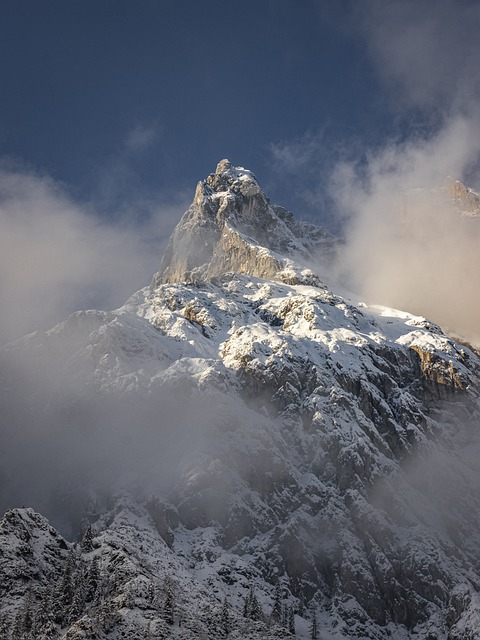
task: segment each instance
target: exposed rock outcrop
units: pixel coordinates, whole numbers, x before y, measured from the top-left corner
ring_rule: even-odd
[[[445,189],[454,202],[458,210],[463,212],[468,215],[473,216],[480,216],[480,194],[467,187],[460,181],[449,176],[445,182]]]
[[[335,240],[329,233],[310,224],[297,221],[287,210],[271,204],[251,172],[240,167],[235,167],[227,160],[222,160],[218,165],[215,173],[209,175],[207,179],[198,183],[193,202],[175,229],[163,258],[159,272],[154,279],[154,286],[168,282],[209,280],[229,272],[241,273],[264,278],[284,280],[297,278],[299,282],[306,278],[313,282],[314,276],[307,266],[334,249]]]

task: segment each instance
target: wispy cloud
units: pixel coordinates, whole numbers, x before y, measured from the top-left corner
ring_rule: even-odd
[[[342,271],[353,286],[373,301],[403,308],[429,317],[451,331],[479,344],[480,305],[477,300],[480,283],[480,262],[478,251],[480,239],[480,220],[464,220],[438,191],[428,192],[442,186],[449,174],[475,188],[480,186],[480,72],[478,68],[480,45],[477,36],[480,26],[480,7],[477,3],[442,0],[437,3],[408,1],[383,3],[373,0],[359,7],[359,29],[372,54],[372,59],[398,109],[406,120],[419,114],[425,126],[423,130],[404,128],[403,138],[388,141],[379,149],[367,151],[361,162],[349,159],[336,163],[330,184],[336,208],[350,216],[346,248],[340,259]]]
[[[363,43],[391,109],[387,116],[396,127],[389,139],[362,145],[362,131],[349,140],[332,141],[325,131],[279,142],[270,148],[275,170],[299,199],[318,211],[317,221],[347,236],[338,266],[344,280],[370,300],[406,309],[429,317],[455,333],[474,341],[480,341],[480,306],[477,301],[480,286],[479,221],[461,219],[438,191],[449,174],[475,189],[480,189],[480,40],[480,7],[479,2],[443,0],[434,3],[429,0],[368,0],[362,3],[348,3],[348,13],[337,9],[338,29]],[[335,24],[332,13],[319,3],[321,19],[329,19]]]
[[[153,144],[159,140],[161,136],[161,129],[157,121],[149,124],[143,123],[137,123],[127,135],[125,143],[125,150],[129,152],[143,152],[150,148]]]
[[[49,177],[3,162],[0,166],[0,292],[2,303],[2,312],[0,316],[0,343],[40,328],[45,328],[63,319],[71,310],[92,307],[109,308],[120,305],[134,290],[149,283],[151,276],[158,266],[163,246],[185,205],[182,193],[175,202],[148,201],[140,203],[137,209],[132,204],[113,220],[101,216],[101,207],[77,203],[66,190]]]
[[[480,43],[478,36],[480,25],[480,5],[474,0],[396,0],[385,2],[378,0],[369,0],[356,7],[356,26],[370,50],[371,58],[387,87],[392,91],[392,98],[400,103],[400,107],[406,106],[432,110],[451,111],[470,107],[480,94],[480,79],[478,71],[478,61],[480,53]]]
[[[347,230],[347,243],[339,261],[344,278],[372,302],[387,304],[429,317],[451,331],[476,342],[480,340],[479,322],[480,306],[477,293],[480,286],[480,219],[462,218],[448,192],[440,190],[449,174],[462,175],[478,151],[476,142],[472,143],[472,122],[455,119],[429,140],[391,144],[369,157],[368,167],[358,172],[353,164],[347,163],[338,166],[332,182],[339,206],[352,215]]]
[[[269,150],[271,175],[266,188],[276,193],[279,203],[291,207],[295,215],[303,219],[311,219],[326,227],[332,232],[338,232],[338,219],[333,214],[333,205],[329,188],[331,168],[340,157],[352,157],[355,141],[350,141],[348,151],[341,140],[333,140],[331,135],[324,129],[316,131],[309,131],[297,138],[281,140],[271,144]]]
[[[146,122],[138,121],[125,134],[108,156],[103,158],[96,169],[92,187],[96,203],[104,210],[112,214],[127,214],[129,210],[135,209],[139,210],[150,207],[151,193],[146,193],[145,182],[142,178],[142,171],[153,156],[161,140],[162,134],[162,127],[158,121]],[[153,198],[158,198],[158,194],[154,194]]]
[[[271,144],[270,149],[272,158],[278,169],[294,173],[302,172],[318,162],[319,157],[322,153],[324,148],[322,133],[309,132],[296,139],[279,141]]]

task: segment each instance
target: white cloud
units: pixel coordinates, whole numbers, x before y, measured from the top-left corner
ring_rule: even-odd
[[[480,344],[480,305],[478,294],[480,287],[480,219],[462,219],[445,194],[438,191],[449,174],[461,178],[466,174],[471,175],[480,151],[480,124],[475,120],[458,116],[449,120],[439,132],[427,138],[388,145],[369,156],[367,165],[360,168],[351,163],[339,164],[332,180],[332,189],[336,197],[338,207],[350,214],[346,245],[339,261],[339,268],[353,289],[361,292],[369,301],[389,305],[428,317],[456,335]]]
[[[296,139],[279,141],[270,145],[270,150],[273,162],[275,163],[277,170],[293,173],[302,172],[318,162],[318,158],[322,154],[323,148],[323,136],[319,133],[308,132],[303,136]]]
[[[133,291],[148,284],[159,263],[163,245],[184,207],[184,202],[169,204],[148,202],[148,212],[143,202],[141,222],[132,206],[114,221],[101,218],[95,208],[79,204],[60,186],[51,179],[25,170],[4,165],[0,166],[0,296],[3,304],[0,319],[0,344],[35,329],[49,327],[75,309],[92,307],[109,308],[122,304]]]
[[[340,268],[352,287],[358,290],[371,301],[395,306],[429,317],[457,335],[480,343],[480,304],[477,299],[480,288],[480,220],[462,220],[438,193],[423,192],[441,187],[449,174],[474,188],[480,186],[480,71],[477,64],[480,54],[480,6],[477,2],[445,0],[393,0],[387,3],[371,0],[358,7],[355,16],[358,21],[356,31],[363,39],[396,109],[407,119],[410,114],[415,122],[418,115],[424,126],[422,134],[412,129],[404,131],[404,139],[387,141],[381,148],[366,153],[362,161],[347,160],[336,164],[330,183],[330,190],[338,209],[350,217],[347,233],[347,243],[340,261]]]

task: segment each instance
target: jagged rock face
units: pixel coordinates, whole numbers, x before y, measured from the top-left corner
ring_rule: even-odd
[[[222,160],[218,165],[215,173],[210,175],[206,180],[198,183],[193,203],[174,231],[162,262],[160,271],[154,281],[155,285],[162,283],[211,279],[229,272],[243,273],[259,277],[284,280],[292,275],[285,272],[292,268],[292,258],[302,261],[312,260],[316,251],[321,248],[323,254],[334,246],[334,239],[325,231],[308,224],[296,221],[290,213],[281,207],[271,205],[251,172],[240,167],[233,167],[228,160]]]
[[[426,319],[332,294],[313,269],[307,280],[303,260],[310,249],[302,239],[303,227],[281,209],[271,207],[252,175],[225,162],[198,188],[195,202],[176,229],[160,273],[152,286],[135,294],[121,309],[107,313],[81,311],[47,333],[36,333],[8,347],[2,355],[28,365],[28,389],[40,389],[35,379],[48,380],[48,362],[67,385],[80,418],[62,410],[61,416],[73,434],[78,425],[90,435],[105,418],[105,405],[115,407],[106,414],[118,435],[121,466],[137,499],[118,497],[128,491],[116,476],[108,504],[89,512],[96,535],[92,551],[82,551],[85,571],[96,554],[101,558],[104,573],[119,574],[104,586],[104,604],[87,601],[75,620],[56,621],[57,636],[68,638],[120,637],[149,632],[152,637],[222,638],[222,600],[226,597],[231,608],[230,638],[288,637],[288,630],[267,625],[279,585],[283,608],[295,607],[298,636],[309,637],[308,624],[315,609],[321,633],[344,639],[436,637],[441,640],[478,636],[480,567],[479,476],[467,461],[476,439],[480,363],[474,351],[453,341]],[[173,627],[166,619],[166,584],[173,577],[180,600]],[[4,592],[2,605],[10,621],[26,598],[13,600]],[[42,582],[37,569],[17,574],[11,585]],[[265,619],[252,621],[250,592],[254,589]],[[11,396],[17,384],[4,368],[1,388]],[[63,570],[66,550],[59,545],[56,575]],[[140,460],[130,465],[124,455],[125,448]],[[147,596],[150,582],[157,597],[155,607]],[[50,393],[43,400],[49,412],[56,393]],[[12,535],[22,537],[23,524],[16,523]],[[202,251],[189,260],[202,237]],[[35,409],[41,411],[43,398],[35,397]],[[42,567],[42,553],[31,566]],[[177,256],[179,246],[192,249]],[[167,466],[168,483],[160,473]]]
[[[445,189],[454,202],[458,210],[463,212],[468,215],[473,216],[480,216],[480,195],[466,186],[461,182],[450,177],[445,181]]]

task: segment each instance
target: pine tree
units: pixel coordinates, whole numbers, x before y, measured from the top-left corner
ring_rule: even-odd
[[[87,553],[92,551],[93,549],[93,541],[94,535],[93,530],[91,525],[89,524],[84,533],[81,545],[83,551],[87,552]]]
[[[10,633],[11,640],[27,640],[35,635],[36,635],[36,615],[34,599],[31,589],[29,589],[22,604],[19,608],[14,618]]]
[[[115,608],[112,600],[105,599],[102,604],[96,615],[96,618],[100,626],[101,630],[108,633],[115,625],[118,620],[118,613]]]
[[[257,598],[254,592],[253,587],[251,587],[248,594],[245,599],[244,604],[243,612],[243,616],[252,620],[257,621],[263,619],[263,613],[261,609]]]
[[[63,625],[69,618],[69,610],[73,601],[74,593],[75,592],[74,585],[75,559],[73,552],[70,552],[66,562],[63,574],[54,592],[52,599],[52,610],[54,613],[54,622]]]
[[[40,637],[52,637],[48,630],[52,626],[55,628],[53,624],[54,613],[52,589],[48,586],[41,594],[39,605],[36,612],[36,625]]]
[[[263,614],[261,609],[257,598],[255,594],[252,592],[251,606],[250,617],[252,620],[257,621],[261,620],[263,618]]]
[[[86,583],[85,588],[86,592],[85,595],[86,602],[93,602],[100,580],[100,573],[99,560],[98,556],[95,556],[89,566],[86,577]]]
[[[275,589],[274,600],[270,617],[271,624],[280,624],[282,619],[282,612],[281,593],[281,589],[280,584],[277,584]]]
[[[7,638],[8,636],[8,631],[10,627],[10,626],[7,621],[5,614],[0,615],[0,638]]]
[[[92,607],[96,609],[100,608],[103,604],[105,599],[105,591],[104,586],[101,579],[99,579],[93,595],[92,602]]]
[[[155,593],[155,586],[153,582],[149,582],[147,587],[146,600],[149,605],[153,607],[154,607],[156,594]]]
[[[43,625],[40,629],[39,635],[37,636],[36,640],[52,640],[58,637],[57,629],[52,621],[48,621],[47,623]]]
[[[245,618],[249,618],[250,616],[250,591],[249,594],[245,597],[244,601],[243,612],[243,617]]]
[[[68,557],[60,585],[60,597],[61,601],[64,606],[70,605],[72,603],[74,592],[74,577],[73,577],[75,566],[75,562],[73,553],[70,553]]]
[[[310,639],[313,640],[318,640],[317,620],[316,616],[316,612],[315,608],[312,608],[311,618],[310,631]]]
[[[302,617],[304,617],[306,612],[306,599],[304,591],[303,586],[300,586],[297,591],[298,602],[297,607],[297,614]]]
[[[295,620],[294,611],[293,607],[289,606],[288,617],[288,628],[289,632],[294,636],[296,632],[295,627]]]
[[[165,581],[164,588],[164,619],[167,624],[172,625],[174,624],[174,600],[173,587],[171,579],[168,576]]]
[[[84,571],[82,568],[75,574],[74,587],[74,592],[71,604],[68,611],[68,618],[71,622],[82,616],[86,601],[86,576]]]
[[[25,630],[24,625],[24,621],[23,612],[20,610],[18,610],[15,615],[12,626],[10,634],[10,640],[24,640]]]
[[[231,628],[231,617],[230,606],[225,596],[222,606],[221,613],[221,627],[224,637],[228,636],[230,632]]]
[[[29,589],[26,596],[23,608],[23,624],[26,635],[27,635],[33,630],[34,624],[34,608],[33,597],[31,589]]]

